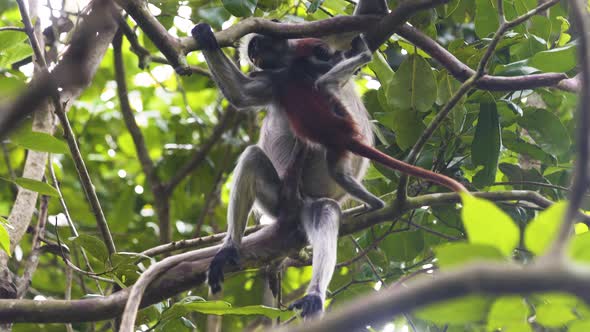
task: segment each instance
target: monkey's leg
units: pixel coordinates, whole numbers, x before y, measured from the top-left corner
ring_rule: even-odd
[[[234,180],[230,196],[227,218],[228,227],[226,236],[222,247],[213,259],[209,267],[208,280],[212,293],[216,293],[221,290],[221,284],[224,280],[223,269],[226,263],[237,265],[239,258],[239,249],[248,218],[255,200],[266,214],[274,217],[277,213],[278,199],[281,182],[277,173],[271,162],[259,146],[248,146],[242,154],[234,171]]]
[[[330,174],[334,180],[336,182],[348,193],[356,199],[361,201],[367,205],[369,209],[362,212],[364,213],[383,208],[385,204],[382,200],[367,190],[360,181],[355,178],[352,171],[351,161],[349,155],[339,156],[335,155],[335,153],[328,151],[327,156],[328,167]]]
[[[302,221],[308,240],[312,247],[313,252],[312,271],[312,279],[308,287],[306,296],[294,302],[289,308],[302,310],[301,315],[305,318],[313,318],[323,312],[323,306],[328,285],[332,277],[336,263],[338,231],[341,214],[341,210],[337,202],[331,199],[325,198],[314,200],[307,200],[302,208],[301,217]]]

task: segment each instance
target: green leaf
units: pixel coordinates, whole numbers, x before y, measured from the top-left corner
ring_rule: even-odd
[[[537,53],[531,58],[528,60],[528,64],[545,72],[566,72],[572,70],[576,65],[576,47],[573,43],[569,45]]]
[[[567,44],[571,39],[571,35],[566,32],[568,32],[570,28],[570,24],[568,20],[562,16],[559,16],[555,18],[560,22],[561,22],[560,29],[560,34],[559,39],[557,45],[559,46],[563,46]]]
[[[257,4],[257,0],[222,0],[223,6],[233,15],[239,17],[245,17],[250,16],[254,13]]]
[[[520,324],[528,324],[527,320],[530,314],[530,308],[522,297],[518,296],[505,296],[496,299],[492,305],[487,320],[489,330],[493,330],[502,329],[511,326],[517,326]]]
[[[499,25],[498,18],[496,14],[495,1],[491,0],[476,0],[475,30],[476,34],[481,38],[484,38],[493,33],[498,29]]]
[[[379,112],[375,113],[375,118],[382,124],[393,130],[396,135],[396,143],[402,150],[406,150],[414,145],[426,127],[416,112],[409,109],[399,109],[392,112]]]
[[[513,76],[528,75],[540,72],[541,71],[537,68],[529,66],[528,61],[519,61],[517,62],[511,63],[504,65],[500,65],[496,66],[495,70],[495,74],[499,76]]]
[[[504,257],[500,251],[494,246],[479,244],[473,244],[457,242],[455,243],[450,243],[436,247],[434,250],[437,258],[437,264],[442,268],[447,268],[468,263],[468,262],[481,261],[503,261]]]
[[[27,37],[25,33],[16,31],[2,31],[0,34],[0,67],[7,67],[13,63],[32,55],[32,49],[29,44],[25,42]]]
[[[569,325],[568,332],[585,332],[590,331],[590,322],[589,318],[584,320],[580,320],[573,322]]]
[[[26,58],[32,55],[33,51],[29,44],[25,43],[22,43],[15,45],[6,49],[0,49],[0,67],[7,67],[11,64]]]
[[[0,31],[0,51],[7,49],[16,45],[23,44],[27,37],[26,33],[18,31]]]
[[[113,232],[126,232],[135,214],[135,205],[137,197],[132,187],[128,187],[120,191],[116,201],[114,203],[113,207],[108,211],[107,220],[111,221],[114,224],[111,228]]]
[[[531,222],[530,222],[525,231],[525,245],[529,250],[538,255],[543,254],[549,247],[557,234],[567,207],[567,202],[560,202],[555,204],[554,204],[544,211],[539,213],[539,215]]]
[[[512,186],[518,189],[526,189],[535,190],[540,187],[535,185],[515,184],[518,182],[527,181],[550,184],[536,169],[532,168],[533,169],[524,170],[517,165],[505,163],[501,163],[499,167],[503,174],[507,176],[509,181],[516,183]]]
[[[574,260],[585,263],[590,263],[590,232],[587,232],[574,236],[569,247],[569,254]]]
[[[47,183],[27,178],[19,177],[14,180],[14,183],[25,189],[33,191],[43,195],[54,197],[59,197],[59,192],[53,187]]]
[[[319,8],[325,0],[312,0],[307,10],[307,13],[315,13]]]
[[[473,295],[456,299],[445,301],[432,305],[426,306],[425,308],[415,311],[414,313],[418,318],[433,322],[437,324],[462,324],[479,322],[485,319],[487,314],[491,299],[487,297]]]
[[[262,315],[274,319],[281,316],[281,311],[278,309],[269,307],[262,305],[255,305],[239,307],[232,307],[229,303],[222,301],[210,301],[206,302],[195,302],[185,305],[186,308],[192,311],[200,312],[205,314],[224,315],[228,314],[237,315]]]
[[[433,72],[428,62],[420,56],[416,55],[411,55],[402,63],[392,79],[388,90],[389,102],[391,106],[397,109],[418,111],[425,112],[430,110],[437,97],[437,83]]]
[[[470,243],[490,245],[496,247],[506,256],[511,256],[512,250],[518,245],[519,239],[519,228],[508,215],[491,202],[466,194],[462,194],[463,207],[462,212],[462,218],[468,237]]]
[[[368,65],[370,69],[374,72],[381,85],[385,87],[389,85],[390,81],[393,79],[394,73],[384,57],[381,52],[375,52],[373,59]]]
[[[85,249],[87,253],[91,255],[104,264],[107,261],[109,256],[108,251],[105,245],[101,240],[96,237],[84,234],[82,234],[73,239],[72,242],[77,245]]]
[[[8,256],[11,256],[10,247],[10,239],[8,231],[6,228],[5,224],[9,223],[8,222],[7,220],[1,217],[0,218],[1,220],[2,218],[2,222],[0,222],[0,248],[8,254]]]
[[[543,150],[555,156],[558,156],[569,151],[571,143],[567,130],[556,115],[546,110],[540,109],[527,109],[523,117],[517,119],[518,124],[527,129],[528,133]]]
[[[167,320],[181,317],[182,316],[191,311],[199,312],[204,314],[223,315],[262,315],[274,319],[279,317],[283,318],[287,318],[291,316],[292,312],[282,312],[281,310],[261,305],[255,305],[239,307],[233,307],[230,303],[223,301],[206,301],[200,297],[190,296],[175,304],[162,315],[162,320]]]
[[[561,327],[574,320],[577,318],[573,311],[573,308],[569,305],[561,303],[545,303],[537,306],[536,309],[536,322],[546,327],[555,327],[553,328]]]
[[[66,143],[53,136],[46,133],[32,131],[28,129],[22,129],[11,136],[11,141],[15,144],[27,149],[60,154],[69,154],[69,149]]]
[[[381,244],[380,248],[385,251],[390,260],[398,262],[405,262],[410,261],[420,254],[424,249],[424,235],[422,231],[409,231],[405,232],[397,233],[389,235]]]
[[[480,111],[474,137],[471,148],[472,158],[473,165],[483,166],[483,169],[476,174],[473,181],[476,186],[480,187],[492,184],[495,180],[500,152],[501,144],[501,132],[498,113],[495,103],[484,103],[480,105]]]
[[[553,155],[549,154],[537,145],[527,142],[516,135],[513,131],[507,130],[502,132],[502,145],[508,149],[517,153],[525,155],[529,157],[540,161],[549,164],[555,164],[556,160]],[[515,165],[511,166],[519,167]]]

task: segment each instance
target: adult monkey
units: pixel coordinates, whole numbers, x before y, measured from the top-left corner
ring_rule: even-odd
[[[278,211],[278,201],[281,181],[303,145],[295,136],[286,115],[277,103],[273,89],[274,81],[264,72],[282,68],[285,59],[277,58],[276,54],[285,54],[287,45],[285,40],[256,35],[247,44],[247,55],[258,70],[246,77],[221,51],[209,27],[205,25],[197,25],[193,30],[193,36],[197,39],[216,82],[228,101],[240,110],[256,110],[265,106],[269,109],[262,127],[258,144],[247,148],[242,154],[234,171],[234,181],[230,196],[228,212],[228,231],[222,247],[211,263],[208,275],[208,281],[213,293],[220,291],[223,278],[223,267],[227,262],[237,264],[240,246],[247,220],[254,204],[265,214],[276,218]],[[307,155],[302,172],[302,190],[305,197],[309,197],[304,205],[301,217],[302,224],[313,250],[312,277],[306,296],[294,303],[292,307],[302,309],[302,316],[307,317],[322,311],[328,284],[331,279],[336,261],[337,239],[340,220],[340,208],[338,203],[345,199],[346,193],[333,178],[326,162],[325,149],[312,149]],[[348,82],[341,89],[342,99],[353,105],[349,109],[367,146],[373,144],[372,133],[368,116],[365,108],[355,91],[352,83]],[[385,0],[360,0],[354,15],[371,14],[383,14],[388,11]],[[355,156],[350,156],[348,180],[361,181],[368,166],[368,160]],[[369,204],[378,209],[384,203],[367,192],[362,192],[376,198]],[[317,54],[318,58],[331,57],[336,61],[340,59],[332,54]]]

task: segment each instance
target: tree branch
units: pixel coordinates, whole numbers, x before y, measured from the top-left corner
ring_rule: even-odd
[[[588,17],[587,2],[578,0],[570,0],[572,6],[571,11],[576,25],[580,32],[578,51],[578,62],[581,68],[580,79],[582,85],[580,98],[578,102],[577,121],[577,158],[572,178],[571,191],[569,197],[569,203],[559,232],[548,254],[549,257],[554,256],[562,258],[565,257],[567,246],[572,233],[577,214],[588,189],[589,183],[589,172],[588,168],[590,160],[590,111],[587,109],[590,104],[590,18]]]
[[[497,46],[507,31],[524,22],[537,13],[558,3],[561,0],[549,0],[530,11],[510,21],[503,21],[498,28],[486,51],[480,60],[476,69],[471,75],[460,87],[437,114],[420,136],[412,148],[407,158],[407,163],[414,164],[425,145],[442,123],[451,111],[459,102],[473,87],[477,87],[477,83],[484,77],[488,63],[495,52]],[[398,199],[403,201],[407,194],[408,175],[401,174],[397,194]],[[498,16],[505,17],[502,11]],[[501,10],[502,6],[497,9]]]
[[[393,317],[429,304],[473,294],[505,295],[510,294],[527,294],[535,292],[556,291],[566,292],[578,297],[590,304],[590,271],[575,265],[560,266],[548,265],[531,265],[524,267],[512,264],[487,263],[472,264],[452,271],[444,271],[436,274],[432,277],[425,277],[405,283],[404,287],[391,287],[386,290],[377,292],[347,304],[323,319],[289,329],[281,329],[281,331],[298,332],[314,332],[350,330],[385,321]]]
[[[382,18],[366,32],[365,36],[369,47],[372,51],[376,50],[385,42],[413,15],[419,11],[429,9],[449,2],[449,0],[414,0],[410,1],[400,2],[396,8],[390,13]]]
[[[129,288],[105,297],[98,298],[67,301],[61,300],[47,300],[43,301],[25,300],[16,301],[10,300],[0,300],[0,323],[11,322],[76,322],[106,320],[121,314],[129,293]],[[193,288],[205,281],[207,269],[210,261],[218,250],[220,245],[217,245],[169,257],[155,264],[169,265],[169,269],[157,277],[146,290],[140,307],[144,307]],[[297,252],[304,246],[306,241],[301,233],[294,227],[280,227],[276,223],[265,227],[245,237],[242,246],[241,269],[247,269],[261,267]],[[402,206],[396,202],[384,209],[356,217],[351,216],[354,211],[347,212],[340,230],[340,236],[345,236],[363,230],[380,223],[387,222],[411,210],[427,206],[437,206],[460,202],[460,197],[454,193],[447,193],[410,197]],[[535,192],[527,191],[503,191],[505,192],[472,193],[476,196],[493,201],[509,201],[518,200],[531,202],[545,208],[553,203]],[[235,272],[239,268],[229,267],[228,272]],[[172,247],[175,243],[166,245]],[[216,237],[222,238],[221,234]]]

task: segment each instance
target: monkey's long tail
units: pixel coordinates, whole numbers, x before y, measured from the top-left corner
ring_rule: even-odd
[[[417,166],[412,165],[389,156],[372,147],[357,141],[353,141],[349,147],[350,151],[363,157],[370,159],[394,170],[413,176],[427,180],[446,187],[458,193],[468,191],[461,183],[447,176],[427,170]]]

